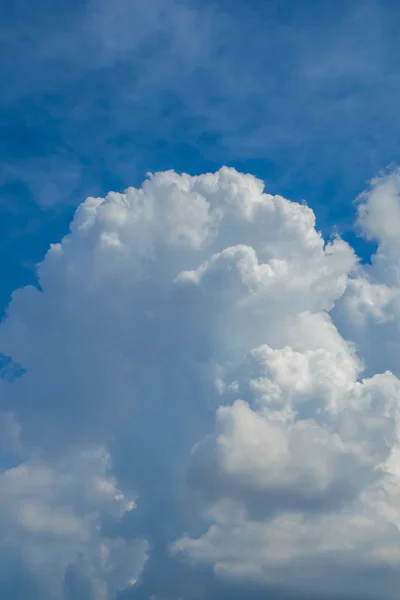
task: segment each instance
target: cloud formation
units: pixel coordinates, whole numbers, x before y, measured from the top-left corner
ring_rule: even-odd
[[[217,2],[193,0],[114,0],[88,0],[63,6],[44,0],[34,7],[23,0],[16,0],[12,10],[4,12],[0,30],[4,60],[0,66],[3,87],[0,105],[3,130],[3,166],[0,183],[19,181],[26,197],[30,196],[45,208],[77,201],[80,194],[106,189],[107,185],[137,183],[147,169],[174,167],[198,171],[227,161],[254,161],[252,166],[264,174],[288,189],[313,191],[321,185],[329,195],[329,184],[334,176],[337,202],[372,173],[397,157],[398,93],[397,35],[392,26],[399,16],[397,3],[357,0],[345,6],[324,2],[300,7],[296,2],[273,0],[253,6],[242,0],[236,1],[229,11]]]
[[[275,597],[396,598],[399,581],[399,426],[400,370],[396,350],[400,341],[397,260],[400,250],[398,173],[376,180],[358,202],[359,231],[379,244],[371,265],[361,265],[350,245],[337,237],[324,241],[309,207],[266,193],[260,180],[225,167],[217,172],[194,177],[170,171],[150,175],[141,187],[86,200],[77,210],[68,235],[50,248],[38,270],[38,286],[16,290],[0,328],[0,351],[14,361],[17,376],[1,380],[1,514],[2,522],[0,591],[18,600],[29,596],[43,600],[102,599],[204,600],[219,597],[258,598],[274,591]]]

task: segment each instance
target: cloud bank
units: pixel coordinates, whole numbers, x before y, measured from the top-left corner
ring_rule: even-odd
[[[18,374],[1,379],[0,592],[13,599],[38,598],[42,600],[180,599],[317,597],[395,599],[400,581],[399,510],[400,328],[400,176],[395,172],[377,179],[357,201],[360,234],[378,243],[371,264],[362,265],[350,246],[338,237],[323,240],[311,208],[265,192],[262,181],[225,167],[217,172],[194,177],[170,171],[150,175],[141,187],[86,200],[77,210],[67,237],[51,246],[38,270],[38,286],[16,290],[0,327],[0,353],[9,358],[7,371]]]

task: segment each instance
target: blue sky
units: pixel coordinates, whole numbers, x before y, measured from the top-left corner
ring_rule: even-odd
[[[400,170],[400,52],[398,43],[399,3],[395,0],[85,0],[66,2],[17,0],[0,5],[0,266],[0,580],[0,598],[43,600],[289,600],[396,600],[399,587],[400,415]]]
[[[319,226],[329,229],[332,223],[345,230],[351,228],[352,201],[371,177],[397,159],[399,148],[398,122],[399,60],[396,25],[400,10],[396,0],[337,2],[326,0],[229,2],[173,2],[149,1],[37,2],[17,1],[1,7],[2,89],[0,98],[1,152],[2,285],[1,302],[6,303],[13,288],[31,280],[33,266],[42,256],[50,241],[58,240],[67,229],[74,207],[89,194],[101,195],[111,189],[121,190],[130,185],[140,183],[146,172],[172,168],[194,174],[229,164],[266,180],[268,189],[296,200],[306,199],[319,216]]]

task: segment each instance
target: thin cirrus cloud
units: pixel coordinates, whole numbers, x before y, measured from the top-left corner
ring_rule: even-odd
[[[397,171],[376,179],[358,201],[359,232],[379,245],[370,265],[362,265],[351,247],[338,237],[323,240],[310,207],[267,193],[261,180],[226,167],[197,177],[167,171],[150,175],[141,187],[86,200],[77,210],[67,237],[50,247],[38,270],[38,286],[16,290],[0,327],[0,351],[13,360],[18,377],[1,380],[1,475],[0,591],[14,600],[25,598],[28,589],[33,600],[124,599],[309,598],[395,600],[399,583],[399,353],[399,279],[397,271],[398,244],[399,178]]]
[[[4,138],[2,182],[15,178],[23,182],[39,204],[46,207],[58,202],[76,202],[80,191],[108,185],[107,176],[121,186],[139,182],[146,171],[170,169],[204,172],[204,155],[214,168],[222,162],[242,163],[262,161],[272,180],[290,190],[314,192],[332,177],[337,183],[337,203],[349,187],[354,192],[375,172],[397,158],[398,140],[395,131],[398,120],[396,97],[399,89],[396,23],[399,9],[396,2],[356,1],[349,4],[275,1],[250,5],[238,0],[226,7],[216,2],[142,0],[109,2],[96,0],[60,6],[44,1],[34,8],[19,0],[5,11],[1,33],[4,54],[1,69],[3,83],[0,118]],[[47,194],[49,170],[52,181],[66,182]],[[15,139],[25,140],[15,149]],[[43,169],[43,159],[50,160]]]

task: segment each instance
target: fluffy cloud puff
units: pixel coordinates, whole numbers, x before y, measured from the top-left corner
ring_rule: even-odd
[[[105,600],[119,589],[125,587],[140,571],[146,559],[147,545],[144,539],[130,540],[104,534],[104,520],[118,521],[125,513],[135,509],[135,500],[127,500],[108,471],[109,458],[102,449],[92,448],[56,461],[42,460],[37,456],[18,461],[16,465],[3,469],[0,478],[0,520],[2,535],[1,547],[0,590],[12,598],[26,595],[62,598],[69,600],[93,598]]]
[[[270,591],[320,596],[394,598],[398,587],[399,402],[400,394],[398,355],[400,309],[396,259],[399,255],[397,173],[376,181],[359,202],[359,226],[364,234],[379,244],[371,265],[362,267],[350,246],[338,237],[326,242],[317,231],[313,212],[307,207],[264,192],[262,182],[225,167],[216,173],[193,177],[167,172],[149,176],[141,188],[86,200],[78,209],[67,237],[51,247],[38,269],[38,286],[16,291],[0,328],[0,351],[13,359],[19,377],[1,381],[2,407],[1,497],[2,535],[0,554],[7,566],[1,577],[5,593],[12,589],[15,598],[38,597],[44,600],[133,598],[174,599],[222,598],[232,584],[245,598]],[[198,575],[207,572],[207,587]]]

